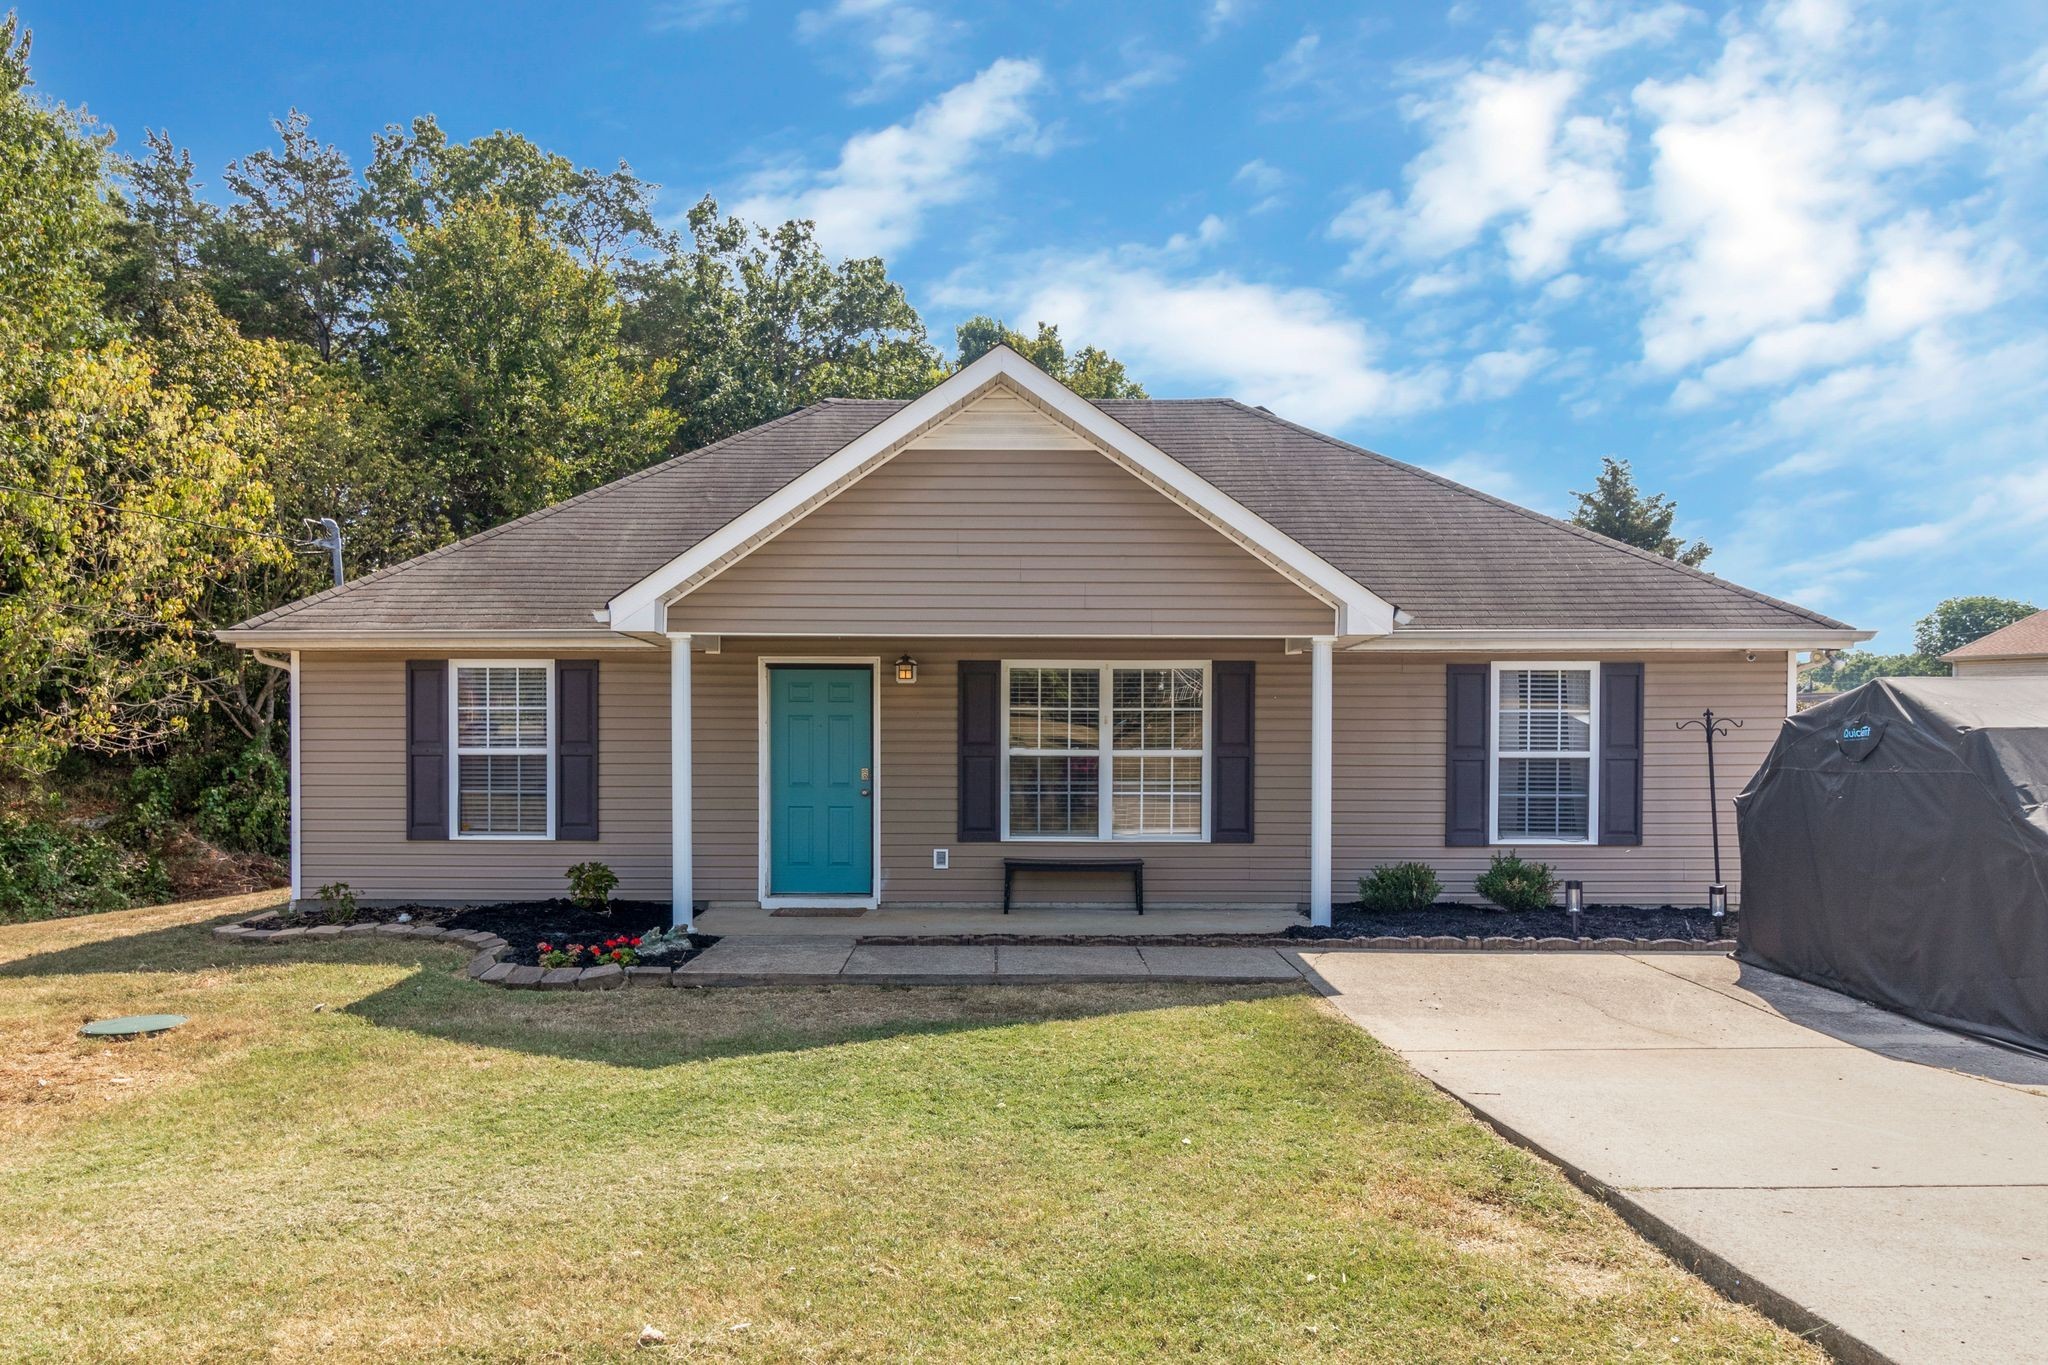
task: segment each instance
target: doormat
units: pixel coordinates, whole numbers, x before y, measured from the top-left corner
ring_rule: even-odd
[[[783,907],[769,911],[771,917],[822,918],[847,918],[863,916],[866,912],[865,907],[817,907],[813,908],[793,907]]]

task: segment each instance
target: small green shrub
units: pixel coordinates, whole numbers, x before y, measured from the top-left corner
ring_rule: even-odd
[[[207,784],[196,800],[195,825],[201,835],[216,846],[234,851],[283,856],[289,845],[289,783],[286,765],[266,743],[253,742],[233,753]]]
[[[321,903],[329,922],[346,925],[355,923],[359,915],[358,898],[350,884],[344,881],[321,885],[316,894]]]
[[[1553,903],[1559,886],[1551,865],[1523,860],[1516,851],[1493,854],[1488,869],[1475,880],[1475,888],[1482,897],[1504,910],[1525,911],[1545,909]]]
[[[0,813],[0,921],[24,921],[125,908],[132,904],[168,899],[169,881],[159,860],[130,853],[100,831],[12,811]]]
[[[132,847],[159,849],[181,819],[187,819],[200,836],[225,851],[282,856],[289,847],[289,786],[286,765],[265,740],[253,740],[222,748],[198,747],[183,750],[160,762],[138,766],[126,779],[126,807],[117,831]]]
[[[1359,884],[1359,899],[1362,907],[1370,911],[1389,912],[1420,910],[1434,904],[1442,892],[1442,885],[1431,865],[1420,862],[1405,862],[1388,865],[1377,865]]]
[[[607,864],[597,861],[588,861],[571,866],[566,872],[571,900],[580,907],[601,911],[608,910],[611,893],[618,886],[618,877]]]

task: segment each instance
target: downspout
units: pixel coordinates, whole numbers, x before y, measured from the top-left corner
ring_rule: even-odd
[[[291,651],[288,660],[256,648],[250,653],[259,663],[286,673],[288,682],[289,806],[289,896],[294,905],[302,900],[301,872],[301,796],[299,651]]]

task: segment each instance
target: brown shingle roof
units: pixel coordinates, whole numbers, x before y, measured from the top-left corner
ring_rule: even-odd
[[[1942,660],[1952,662],[1961,660],[2048,657],[2048,609],[2029,616],[1942,655]]]
[[[1411,617],[1417,628],[1847,629],[1841,623],[1519,507],[1228,399],[1104,401],[1097,406]],[[321,635],[461,631],[603,632],[592,615],[619,593],[902,407],[891,400],[828,400],[467,539],[258,616],[236,628]]]

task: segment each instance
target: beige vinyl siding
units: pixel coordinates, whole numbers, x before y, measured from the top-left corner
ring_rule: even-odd
[[[919,637],[1068,632],[1135,637],[1327,634],[1333,628],[1333,609],[1095,450],[1045,443],[1049,448],[1003,450],[912,447],[669,607],[669,628],[677,631],[826,634],[900,633]]]
[[[1732,799],[1761,764],[1778,733],[1786,712],[1786,654],[1759,652],[1754,663],[1738,652],[1688,655],[1574,655],[1572,661],[1645,659],[1644,774],[1644,838],[1641,846],[1525,845],[1522,855],[1555,866],[1560,877],[1584,880],[1589,903],[1703,904],[1712,869],[1704,743],[1697,728],[1680,732],[1675,725],[1711,706],[1717,716],[1744,722],[1716,744],[1724,876],[1739,899],[1739,873]],[[1418,858],[1433,863],[1453,899],[1476,899],[1471,885],[1495,849],[1444,846],[1445,744],[1445,664],[1486,661],[1480,656],[1454,658],[1378,655],[1367,661],[1338,657],[1334,753],[1334,868],[1339,902],[1356,896],[1356,879],[1377,863]]]
[[[754,903],[758,891],[758,674],[762,657],[893,658],[908,650],[921,664],[917,684],[879,683],[878,807],[882,824],[881,897],[886,904],[997,904],[1004,856],[1143,856],[1149,902],[1166,905],[1298,905],[1307,901],[1308,660],[1271,641],[924,640],[726,640],[721,654],[694,656],[696,895],[714,903]],[[960,843],[955,840],[957,664],[961,658],[1025,660],[1251,659],[1257,663],[1255,843]],[[305,888],[345,879],[364,897],[450,900],[548,897],[561,893],[564,868],[587,857],[608,861],[620,875],[622,898],[668,898],[668,656],[655,650],[604,657],[601,666],[601,840],[596,843],[405,841],[403,654],[303,655]],[[1706,707],[1745,724],[1719,744],[1724,871],[1740,896],[1732,799],[1763,759],[1784,716],[1786,655],[1721,653],[1645,656],[1645,841],[1640,847],[1532,846],[1523,851],[1586,883],[1591,902],[1700,903],[1712,872],[1703,746],[1697,732],[1672,728]],[[1465,899],[1490,850],[1443,846],[1445,657],[1339,654],[1335,667],[1335,898],[1343,903],[1373,863],[1417,859],[1437,866],[1451,895]],[[1128,880],[1055,876],[1019,881],[1019,902],[1128,904]],[[951,849],[950,870],[931,869],[932,849]]]
[[[544,898],[566,894],[565,868],[593,858],[609,863],[622,879],[616,895],[633,899],[669,899],[668,654],[664,651],[606,653],[599,663],[600,840],[575,842],[519,839],[408,841],[406,835],[404,661],[425,653],[303,653],[301,659],[303,892],[310,897],[324,883],[346,880],[360,897],[379,899],[484,900]],[[462,659],[494,657],[487,653],[464,651]],[[498,657],[536,657],[529,650]]]
[[[2048,676],[2048,657],[2030,658],[1959,660],[1951,664],[1953,675],[1975,677]]]

